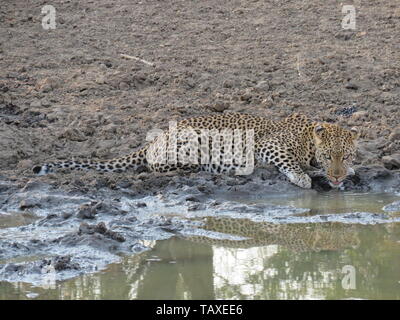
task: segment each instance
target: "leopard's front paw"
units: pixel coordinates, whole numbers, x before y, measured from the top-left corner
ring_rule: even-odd
[[[290,173],[287,176],[292,183],[302,188],[307,189],[311,189],[312,183],[312,179],[306,174],[301,174],[303,175]]]

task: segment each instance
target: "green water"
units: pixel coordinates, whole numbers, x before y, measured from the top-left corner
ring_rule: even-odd
[[[60,282],[51,287],[33,287],[29,284],[0,282],[0,299],[278,299],[400,299],[400,223],[377,224],[373,225],[328,223],[287,224],[272,228],[270,224],[257,223],[246,220],[227,221],[211,217],[206,219],[205,229],[220,232],[229,231],[234,234],[253,237],[240,241],[212,240],[202,237],[193,237],[186,239],[175,237],[168,240],[145,243],[153,249],[135,256],[124,257],[121,263],[111,265],[104,271]],[[286,204],[313,209],[311,214],[336,213],[358,211],[381,213],[384,205],[399,199],[396,195],[336,194],[319,194],[308,198],[277,198],[267,200],[275,204]],[[231,225],[227,230],[220,226]]]

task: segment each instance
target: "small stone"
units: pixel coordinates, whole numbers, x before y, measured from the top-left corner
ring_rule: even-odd
[[[250,102],[253,96],[252,93],[248,90],[247,90],[241,95],[239,96],[241,97],[239,97],[241,101],[243,101]]]
[[[83,223],[80,224],[78,232],[79,235],[84,234],[94,234],[94,230],[93,227],[88,224],[83,222]]]
[[[128,83],[124,82],[120,82],[119,85],[119,89],[122,90],[128,90],[130,87]]]
[[[187,210],[190,211],[196,211],[200,209],[201,207],[201,205],[199,204],[193,204],[195,205],[190,205]]]
[[[105,82],[105,77],[103,76],[98,76],[95,80],[96,83],[99,84],[104,84]]]
[[[104,222],[101,222],[96,225],[89,225],[86,223],[81,223],[78,233],[79,235],[86,234],[96,234],[94,233],[100,234],[119,242],[124,242],[125,238],[120,234],[116,232],[109,230]]]
[[[352,114],[352,118],[355,120],[360,120],[364,118],[368,115],[368,112],[366,111],[358,111]]]
[[[80,207],[77,214],[77,217],[83,219],[94,219],[97,212],[96,207],[94,207],[90,204],[84,204],[80,206]]]
[[[194,196],[189,196],[184,200],[188,201],[193,202],[200,202],[200,200]]]
[[[230,88],[234,87],[234,82],[231,80],[225,80],[223,83],[223,87],[226,88]]]
[[[33,164],[32,160],[26,159],[24,160],[22,160],[18,162],[17,167],[17,168],[22,169],[26,169],[34,167],[33,166]]]
[[[58,138],[63,138],[68,140],[81,142],[87,140],[86,136],[82,132],[75,128],[68,128],[58,136],[60,137]]]
[[[107,232],[107,228],[104,222],[102,222],[98,223],[95,227],[95,232],[102,234],[105,234]]]
[[[57,217],[57,214],[51,213],[47,215],[45,219],[49,220]]]
[[[77,270],[79,269],[79,265],[76,263],[72,263],[71,258],[71,256],[56,256],[52,261],[53,266],[56,271],[60,271],[73,269]]]
[[[30,107],[34,108],[38,108],[42,106],[42,105],[41,101],[37,100],[32,102],[31,101]]]
[[[52,105],[51,104],[50,101],[46,99],[42,99],[41,101],[41,105],[44,107],[48,107]]]
[[[137,208],[140,208],[147,207],[147,204],[143,202],[138,202],[136,205]]]
[[[54,89],[59,87],[61,85],[61,81],[59,78],[55,77],[49,77],[51,78],[46,78],[38,82],[35,87],[36,89],[37,90],[41,92],[48,92]]]
[[[269,91],[270,89],[270,85],[269,87],[268,81],[260,81],[256,86],[256,88],[261,90],[264,91]]]
[[[61,215],[64,220],[65,218],[65,220],[70,218],[72,215],[72,213],[70,212],[63,212]]]
[[[393,170],[400,169],[400,153],[396,153],[389,156],[386,156],[382,157],[382,161],[386,169]]]
[[[222,112],[227,109],[228,109],[230,105],[228,104],[230,103],[219,101],[217,101],[214,105],[209,108],[216,112]]]
[[[40,206],[35,199],[25,199],[27,200],[22,200],[19,205],[19,209],[24,210],[26,209],[35,207]]]
[[[382,84],[381,91],[386,92],[387,92],[391,91],[392,87],[386,84],[384,84],[383,86]]]
[[[393,142],[399,140],[400,140],[400,126],[399,126],[395,128],[394,128],[389,136],[389,140]]]
[[[126,239],[121,235],[115,232],[108,231],[107,235],[112,239],[119,242],[125,242]]]
[[[345,86],[346,89],[354,90],[358,90],[359,88],[357,84],[356,86],[356,84],[352,82],[348,82]]]

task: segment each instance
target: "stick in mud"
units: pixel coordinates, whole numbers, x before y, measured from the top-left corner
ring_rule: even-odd
[[[151,62],[145,60],[137,57],[124,54],[121,54],[121,57],[129,60],[135,60],[141,62],[150,66],[155,66],[155,64]]]

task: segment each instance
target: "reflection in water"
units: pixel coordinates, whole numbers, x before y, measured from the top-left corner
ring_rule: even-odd
[[[341,225],[336,223],[322,224],[273,225],[262,223],[252,223],[247,220],[225,221],[219,219],[207,218],[204,228],[208,230],[216,230],[223,225],[223,231],[253,237],[243,241],[212,240],[200,237],[192,237],[188,240],[177,238],[155,242],[153,250],[131,257],[126,257],[121,264],[113,264],[105,271],[58,283],[54,289],[32,288],[28,284],[17,283],[0,283],[0,299],[25,299],[28,292],[39,293],[38,299],[313,299],[317,298],[330,299],[356,298],[377,299],[400,299],[400,254],[400,224],[374,225]],[[343,269],[347,265],[353,266],[356,272],[356,289],[346,289],[342,287]]]
[[[359,243],[358,235],[356,226],[352,225],[332,222],[320,223],[303,223],[281,224],[266,222],[255,222],[249,219],[238,219],[227,217],[208,217],[203,220],[204,224],[203,229],[227,234],[231,234],[245,237],[248,239],[236,241],[231,240],[211,239],[205,236],[189,237],[191,241],[202,242],[221,245],[225,247],[246,247],[263,246],[271,244],[279,245],[289,249],[295,252],[329,250],[337,250],[348,247],[356,247]]]

